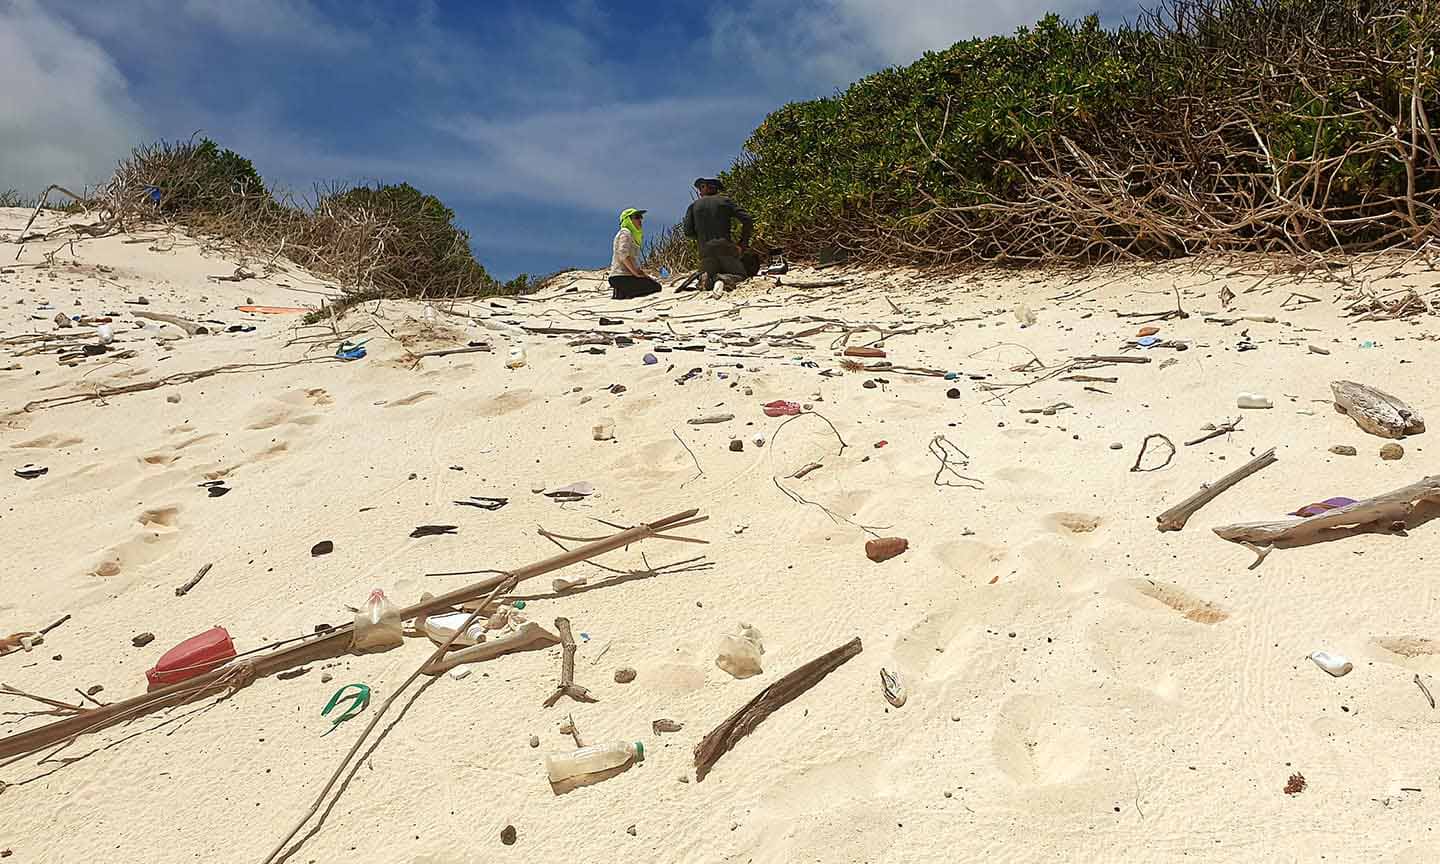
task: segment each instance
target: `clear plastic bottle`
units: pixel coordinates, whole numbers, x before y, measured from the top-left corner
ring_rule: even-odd
[[[526,350],[524,344],[516,344],[510,348],[509,354],[509,358],[506,364],[509,369],[518,369],[525,366],[527,362]]]
[[[634,761],[639,762],[644,761],[644,747],[642,742],[616,742],[609,744],[588,746],[569,753],[553,754],[546,757],[546,767],[550,782],[556,784],[585,775],[607,771]]]
[[[351,645],[354,651],[381,651],[396,647],[403,643],[403,623],[399,609],[390,602],[381,589],[376,589],[371,592],[365,608],[355,614]]]

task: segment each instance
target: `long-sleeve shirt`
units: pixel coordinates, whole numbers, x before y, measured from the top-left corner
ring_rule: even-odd
[[[624,276],[633,275],[624,263],[627,259],[638,267],[641,251],[639,247],[628,230],[621,228],[612,242],[612,260],[608,276]]]
[[[754,218],[735,203],[729,196],[721,195],[701,196],[691,204],[684,217],[684,230],[687,237],[694,238],[702,246],[712,240],[731,240],[731,220],[742,222],[740,245],[748,245],[751,238]]]

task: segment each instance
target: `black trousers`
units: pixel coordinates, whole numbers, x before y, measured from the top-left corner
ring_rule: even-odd
[[[612,298],[619,300],[632,299],[650,295],[661,291],[662,287],[657,281],[648,277],[638,277],[631,275],[611,275],[608,280],[612,290]]]

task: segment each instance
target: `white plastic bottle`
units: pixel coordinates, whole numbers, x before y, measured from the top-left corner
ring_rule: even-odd
[[[516,344],[510,348],[509,357],[506,366],[511,369],[518,369],[525,366],[527,361],[526,350],[524,344]]]
[[[1264,409],[1273,408],[1273,401],[1261,393],[1240,393],[1237,398],[1237,407],[1244,409]]]
[[[639,762],[644,760],[644,747],[642,742],[617,742],[609,744],[584,747],[569,753],[553,754],[546,757],[546,769],[551,783],[558,783],[584,775],[607,771],[634,761]]]

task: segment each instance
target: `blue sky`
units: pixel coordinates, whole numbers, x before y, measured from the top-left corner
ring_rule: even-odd
[[[633,205],[651,210],[650,231],[680,218],[690,199],[690,181],[728,166],[763,115],[787,102],[829,94],[862,75],[972,36],[1003,33],[1052,11],[1071,18],[1098,11],[1109,24],[1133,14],[1138,4],[1121,0],[1013,0],[997,3],[962,0],[730,0],[726,2],[558,0],[554,2],[410,0],[0,0],[0,90],[18,103],[0,114],[0,186],[32,194],[49,185],[103,181],[118,158],[137,142],[201,133],[250,158],[269,183],[304,193],[316,182],[407,181],[445,201],[471,233],[475,255],[497,276],[606,264],[619,210]]]

